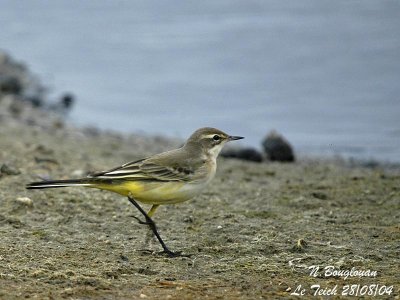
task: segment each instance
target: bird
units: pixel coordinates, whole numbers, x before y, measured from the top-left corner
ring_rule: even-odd
[[[243,137],[229,135],[218,129],[210,127],[204,127],[195,131],[180,148],[168,151],[124,164],[106,171],[98,172],[79,179],[56,180],[27,183],[26,189],[40,189],[70,187],[84,187],[110,191],[127,197],[131,204],[135,206],[144,217],[145,221],[138,219],[139,223],[148,225],[162,247],[165,254],[170,257],[180,256],[182,252],[173,252],[166,245],[159,233],[156,225],[152,218],[159,205],[174,204],[186,201],[198,195],[205,190],[214,177],[217,167],[217,158],[224,145],[228,142],[243,139]],[[141,207],[138,202],[152,205],[148,213]]]

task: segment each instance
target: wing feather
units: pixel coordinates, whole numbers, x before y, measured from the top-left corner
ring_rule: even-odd
[[[120,179],[129,181],[130,180],[143,180],[166,181],[187,181],[191,179],[193,174],[192,170],[186,167],[173,167],[161,165],[146,159],[131,162],[110,170],[94,174],[90,176],[105,179]]]

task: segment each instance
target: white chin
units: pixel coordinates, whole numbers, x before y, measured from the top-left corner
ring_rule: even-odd
[[[216,145],[208,151],[209,155],[214,158],[216,158],[222,149],[224,145],[223,143]]]

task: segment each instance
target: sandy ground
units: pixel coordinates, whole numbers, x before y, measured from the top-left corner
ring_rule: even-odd
[[[127,200],[113,193],[81,188],[56,189],[41,191],[25,190],[24,185],[39,178],[55,179],[85,176],[88,172],[108,169],[128,161],[176,147],[180,142],[155,137],[132,136],[128,137],[91,130],[66,129],[56,122],[50,126],[42,126],[32,122],[13,122],[3,118],[0,123],[0,164],[5,163],[21,173],[17,175],[2,174],[0,178],[0,299],[32,298],[37,299],[236,299],[325,298],[325,296],[313,296],[316,290],[312,285],[319,285],[323,288],[337,289],[335,299],[359,299],[345,287],[351,285],[367,286],[378,285],[377,295],[365,298],[384,299],[399,299],[400,277],[400,171],[396,169],[350,167],[342,163],[307,159],[293,164],[265,163],[258,164],[236,160],[220,159],[217,174],[208,191],[195,199],[182,204],[161,207],[154,218],[164,239],[172,250],[180,250],[192,257],[168,258],[156,253],[162,249],[154,240],[146,244],[147,228],[132,217],[140,215]],[[322,269],[330,265],[342,270],[377,271],[376,277],[326,277]],[[321,266],[318,277],[311,276],[308,268],[313,265]],[[294,292],[303,291],[304,296],[290,296]]]

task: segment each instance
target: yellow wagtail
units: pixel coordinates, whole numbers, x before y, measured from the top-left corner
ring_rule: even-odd
[[[171,256],[180,255],[168,249],[158,232],[155,224],[151,217],[159,206],[163,204],[174,204],[188,200],[199,194],[210,182],[216,173],[216,158],[226,142],[244,138],[237,136],[231,136],[217,129],[207,127],[196,130],[181,148],[165,152],[146,158],[128,163],[110,170],[90,175],[86,178],[65,180],[34,182],[27,185],[27,189],[36,189],[78,186],[94,188],[111,191],[128,197],[129,201],[145,216],[145,222],[139,222],[149,226],[163,248],[163,252]],[[153,205],[147,214],[135,200]]]

